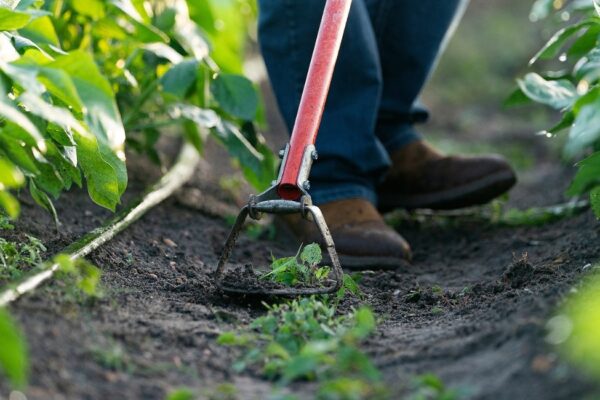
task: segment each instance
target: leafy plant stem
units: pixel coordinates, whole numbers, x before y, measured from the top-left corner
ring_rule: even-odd
[[[132,108],[125,116],[123,122],[126,128],[127,128],[138,118],[141,113],[141,109],[145,103],[149,100],[156,91],[159,85],[159,80],[153,80],[148,84],[137,99]]]

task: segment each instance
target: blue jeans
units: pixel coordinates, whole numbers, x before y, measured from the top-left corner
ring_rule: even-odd
[[[319,155],[310,175],[312,197],[316,204],[351,198],[364,198],[376,204],[376,187],[390,166],[390,153],[421,137],[412,126],[427,119],[428,113],[418,102],[419,94],[436,63],[440,52],[466,6],[467,0],[354,0],[332,83],[316,145]],[[326,0],[260,0],[259,37],[262,51],[282,115],[290,131],[293,127],[324,6]]]

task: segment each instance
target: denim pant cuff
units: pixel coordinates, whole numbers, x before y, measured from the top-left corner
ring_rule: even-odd
[[[389,154],[415,141],[422,140],[423,138],[421,134],[415,130],[412,125],[403,125],[396,128],[393,135],[386,135],[389,137],[383,144]]]
[[[334,183],[328,184],[324,183],[321,185],[314,185],[310,192],[314,204],[319,205],[334,201],[356,198],[365,199],[373,204],[377,204],[377,197],[375,191],[359,184],[351,183],[344,184]]]

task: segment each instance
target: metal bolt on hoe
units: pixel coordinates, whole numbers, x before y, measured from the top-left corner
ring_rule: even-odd
[[[308,192],[310,185],[308,178],[313,163],[317,158],[315,143],[350,9],[352,0],[327,0],[296,119],[290,141],[280,153],[282,161],[278,177],[271,187],[259,195],[251,197],[238,216],[224,246],[215,274],[216,285],[225,292],[243,294],[293,296],[333,293],[341,287],[343,282],[343,273],[331,234],[319,208],[312,204],[311,198]],[[300,214],[307,220],[312,220],[320,233],[332,264],[332,270],[326,284],[318,287],[286,288],[244,288],[225,281],[225,266],[230,257],[246,218],[260,219],[263,213],[274,214]]]

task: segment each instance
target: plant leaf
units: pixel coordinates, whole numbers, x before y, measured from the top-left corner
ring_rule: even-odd
[[[591,190],[590,193],[590,201],[592,209],[594,212],[597,218],[600,218],[600,186],[597,186]]]
[[[577,98],[577,93],[573,84],[569,81],[564,79],[558,80],[547,80],[535,73],[528,73],[523,80],[518,81],[520,88],[526,96],[537,102],[548,105],[556,109],[560,109],[571,106]]]
[[[180,99],[184,99],[190,90],[196,84],[198,66],[199,62],[195,59],[186,59],[171,67],[161,78],[161,84],[164,92],[172,95]]]
[[[13,132],[20,134],[19,138],[31,146],[37,148],[41,153],[45,152],[45,141],[38,129],[27,116],[14,106],[1,100],[0,101],[0,116],[10,121],[14,122],[16,130]]]
[[[29,367],[27,346],[24,340],[24,336],[12,318],[4,308],[0,308],[0,343],[2,343],[2,351],[0,351],[0,366],[15,387],[22,388],[26,384],[28,376],[28,367]]]
[[[102,159],[113,168],[117,178],[117,198],[123,193],[127,185],[127,174],[123,150],[125,139],[125,131],[123,125],[110,84],[98,69],[92,57],[88,53],[77,51],[65,56],[58,57],[53,63],[49,63],[47,67],[61,69],[68,73],[72,80],[79,96],[85,107],[84,115],[86,123],[97,140],[97,148],[100,152]],[[89,170],[85,171],[86,167],[82,165],[87,176],[94,173]]]
[[[319,264],[322,260],[322,252],[320,247],[317,243],[313,243],[304,247],[300,255],[300,259],[304,262],[310,266],[315,266]]]
[[[0,158],[0,190],[8,188],[17,188],[23,185],[24,181],[24,177],[20,170],[15,166],[7,160]]]
[[[60,224],[56,210],[51,200],[47,194],[43,191],[37,188],[36,183],[35,185],[34,180],[29,180],[29,190],[32,197],[36,203],[48,211],[52,215],[54,222],[57,227]]]
[[[540,59],[548,59],[556,57],[569,38],[580,31],[582,28],[587,27],[595,23],[594,19],[586,19],[574,25],[564,28],[557,32],[535,56],[530,60],[529,64],[532,65]]]
[[[579,169],[566,193],[569,196],[581,195],[592,188],[600,184],[600,152],[597,152],[578,163]]]
[[[100,148],[100,141],[66,109],[50,105],[37,96],[26,93],[19,97],[23,103],[28,105],[31,110],[41,117],[58,125],[67,131],[71,132],[76,145],[77,159],[85,175],[89,194],[93,201],[100,205],[109,209],[114,210],[119,201],[120,196],[119,177],[110,162],[104,159],[104,155]]]
[[[16,198],[6,191],[0,191],[0,207],[4,209],[10,218],[14,219],[17,218],[20,212],[20,205]]]
[[[242,76],[234,74],[229,74],[221,73],[212,83],[212,91],[221,108],[226,112],[232,116],[246,120],[252,120],[256,114],[258,106],[258,97],[252,83],[246,78]]]
[[[596,99],[595,102],[585,105],[581,108],[575,119],[574,123],[569,134],[568,140],[565,146],[565,156],[568,158],[572,158],[597,141],[600,137],[600,99]]]
[[[31,18],[29,14],[22,12],[16,11],[0,6],[0,31],[7,31],[16,30],[24,27],[27,25]]]

